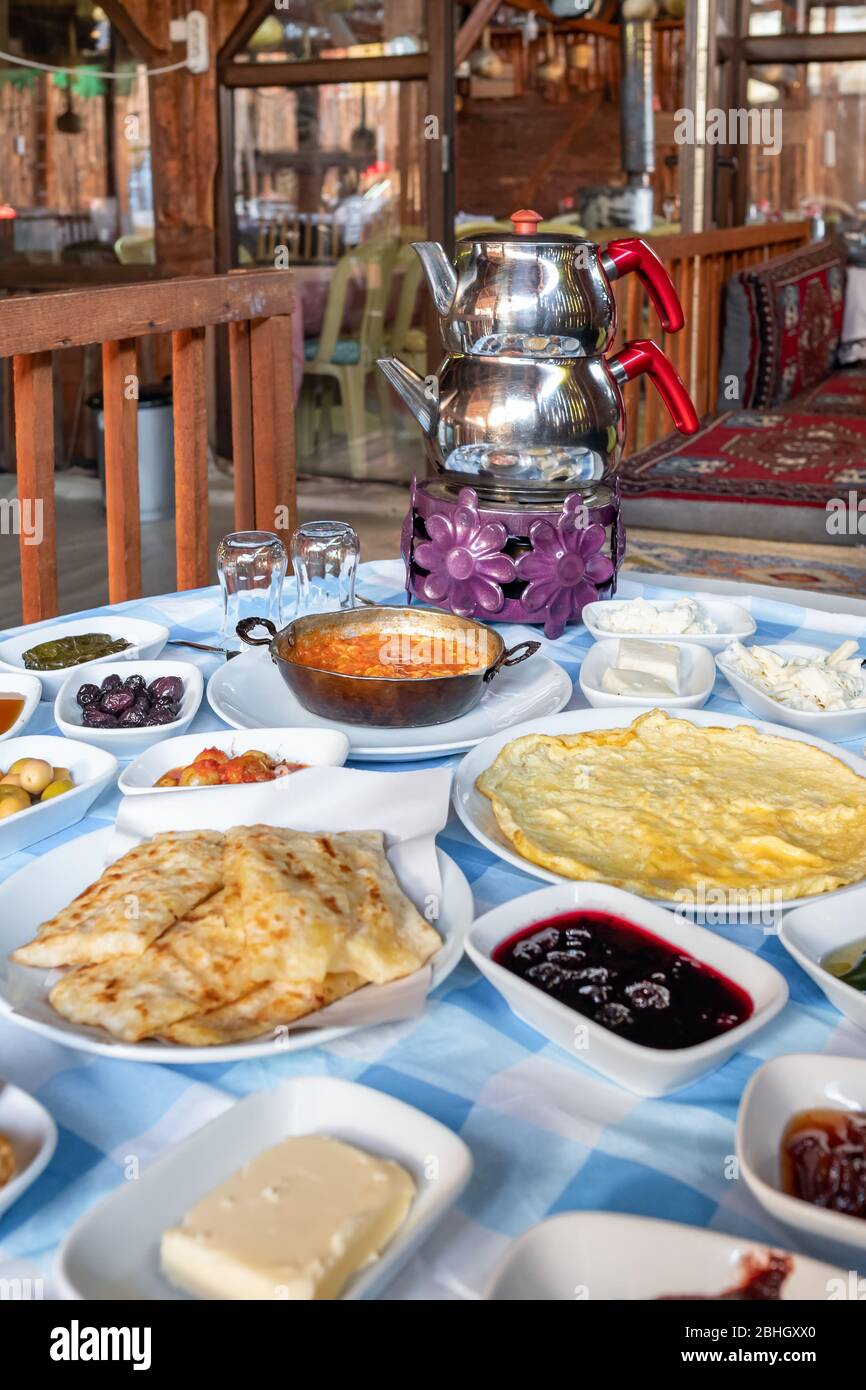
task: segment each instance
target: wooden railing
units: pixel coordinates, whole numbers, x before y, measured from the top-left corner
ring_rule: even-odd
[[[794,222],[734,228],[691,235],[678,235],[649,238],[674,280],[685,312],[685,326],[678,334],[664,335],[654,311],[649,310],[644,289],[633,274],[615,283],[618,308],[617,346],[632,339],[650,337],[666,350],[690,392],[699,416],[716,411],[725,286],[733,274],[802,246],[810,239],[808,222]],[[639,451],[671,432],[672,425],[658,392],[643,379],[627,385],[624,392],[628,424],[626,455]]]
[[[20,548],[23,621],[32,623],[58,612],[55,497],[53,351],[76,346],[102,345],[108,588],[112,603],[140,596],[142,587],[137,434],[138,342],[157,334],[171,335],[173,392],[177,589],[196,588],[209,582],[207,445],[205,332],[208,327],[228,324],[236,529],[275,529],[278,509],[286,507],[289,528],[295,526],[296,498],[292,374],[292,276],[286,271],[262,270],[12,298],[0,304],[0,359],[12,358],[19,505],[41,510],[42,542],[33,546],[21,527]]]

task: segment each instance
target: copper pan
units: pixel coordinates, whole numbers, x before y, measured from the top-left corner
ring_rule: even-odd
[[[539,642],[524,641],[509,649],[494,628],[443,611],[396,606],[377,606],[310,615],[295,620],[279,631],[268,619],[244,618],[236,627],[239,638],[250,645],[266,646],[284,681],[302,706],[314,714],[340,722],[393,728],[443,724],[459,717],[474,707],[501,668],[521,663],[540,648]],[[299,636],[336,628],[347,638],[374,630],[381,632],[383,646],[396,636],[406,635],[414,640],[430,639],[442,648],[466,653],[466,659],[479,659],[478,667],[466,673],[428,677],[390,677],[346,675],[301,664],[293,655]],[[269,637],[251,635],[257,627],[265,628]]]

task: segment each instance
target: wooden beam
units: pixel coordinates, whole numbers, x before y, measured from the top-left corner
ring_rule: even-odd
[[[236,22],[219,49],[217,56],[218,66],[229,63],[253,35],[266,17],[273,12],[273,0],[251,0],[246,11]]]
[[[134,338],[102,343],[103,378],[104,441],[109,600],[114,603],[140,597],[142,590],[140,515],[137,422],[138,401],[137,390],[138,373],[136,344]]]
[[[179,591],[206,586],[209,576],[207,448],[205,331],[203,327],[177,330],[172,335],[172,357],[176,522],[176,584]]]
[[[30,297],[13,297],[3,302],[0,318],[0,358],[44,350],[47,343],[50,350],[84,345],[114,339],[137,337],[291,312],[294,304],[292,274],[284,270],[249,270],[226,276],[183,278],[111,288],[65,291]]]
[[[155,66],[164,54],[160,53],[143,31],[138,22],[138,17],[131,12],[132,7],[128,0],[104,0],[101,6],[112,25],[123,38],[135,57],[149,66]]]
[[[55,519],[53,373],[51,351],[41,351],[29,356],[16,356],[13,363],[18,501],[23,513],[19,534],[23,621],[29,624],[57,614],[56,526]],[[41,516],[41,541],[34,545],[32,528]]]
[[[465,61],[476,46],[485,28],[491,21],[499,6],[500,0],[475,0],[474,6],[455,36],[454,55],[455,67]]]
[[[740,39],[720,36],[716,42],[721,59],[755,64],[781,63],[790,64],[804,64],[812,62],[833,62],[866,60],[866,31],[842,33],[833,32],[814,34],[782,34],[766,36],[753,36]]]
[[[221,81],[230,88],[243,87],[307,86],[348,82],[423,80],[429,71],[429,56],[425,53],[342,59],[259,63],[253,62],[234,62],[223,68],[220,74]]]

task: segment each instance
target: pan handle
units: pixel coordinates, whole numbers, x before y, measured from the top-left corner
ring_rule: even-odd
[[[246,644],[267,646],[278,633],[275,625],[270,619],[255,617],[248,617],[239,621],[236,627],[236,632],[239,638]],[[250,635],[251,631],[257,627],[264,627],[269,634],[268,638],[260,637],[254,637]]]
[[[494,662],[485,672],[483,678],[485,683],[489,682],[503,667],[509,667],[519,664],[533,655],[541,648],[541,642],[528,640],[517,644],[512,648],[503,650]]]

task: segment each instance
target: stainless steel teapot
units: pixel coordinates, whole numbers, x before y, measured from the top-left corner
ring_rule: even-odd
[[[468,353],[448,355],[435,378],[424,379],[396,358],[381,359],[378,365],[422,426],[427,456],[435,471],[446,474],[455,483],[474,486],[480,498],[497,499],[516,495],[555,498],[610,476],[618,464],[625,438],[625,413],[620,387],[646,373],[659,391],[677,429],[692,434],[699,428],[695,409],[675,368],[659,347],[651,341],[635,341],[611,357],[519,358]]]
[[[420,259],[440,318],[442,339],[447,351],[551,358],[602,354],[610,347],[616,331],[616,305],[610,281],[634,271],[642,281],[667,333],[681,329],[684,315],[674,284],[654,250],[640,238],[615,239],[603,250],[593,242],[568,235],[537,232],[540,215],[528,209],[512,213],[514,232],[477,235],[458,241],[454,265],[438,242],[412,243]]]

